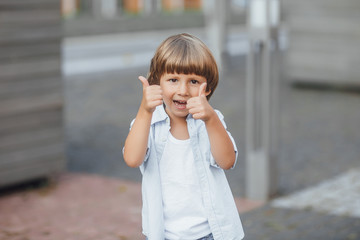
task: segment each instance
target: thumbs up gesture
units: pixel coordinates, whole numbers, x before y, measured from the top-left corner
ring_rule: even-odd
[[[142,83],[143,89],[143,96],[142,101],[140,107],[144,109],[150,113],[154,112],[155,108],[163,103],[162,91],[160,86],[158,85],[149,85],[149,84],[148,80],[144,77],[139,75],[139,79]]]
[[[208,120],[213,116],[216,115],[216,114],[214,110],[208,102],[206,97],[209,93],[210,92],[206,92],[206,89],[207,83],[202,83],[199,88],[199,92],[198,96],[190,98],[187,102],[187,110],[188,108],[190,114],[192,114],[194,119],[200,119],[206,122]]]

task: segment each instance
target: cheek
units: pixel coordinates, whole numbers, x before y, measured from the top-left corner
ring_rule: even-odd
[[[176,88],[170,85],[168,85],[165,84],[161,86],[160,84],[163,94],[163,95],[167,95],[169,96],[173,95],[176,91]]]
[[[173,95],[172,91],[171,91],[168,89],[162,89],[162,93],[164,100],[171,99]]]
[[[190,93],[192,97],[195,97],[199,95],[199,87],[197,86],[195,87],[190,88]]]

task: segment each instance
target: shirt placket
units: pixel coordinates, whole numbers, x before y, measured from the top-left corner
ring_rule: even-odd
[[[219,230],[219,226],[213,209],[213,204],[211,195],[209,187],[209,183],[208,176],[205,169],[207,167],[205,166],[206,162],[202,158],[202,156],[199,145],[200,143],[198,133],[195,126],[194,119],[188,119],[188,127],[193,154],[194,154],[196,170],[199,177],[199,181],[201,190],[202,197],[204,204],[205,209],[207,214],[210,227],[213,235],[218,235]]]

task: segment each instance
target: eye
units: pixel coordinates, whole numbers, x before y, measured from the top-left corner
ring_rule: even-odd
[[[174,83],[178,81],[176,80],[178,79],[172,78],[170,79],[169,80],[169,81]]]
[[[194,80],[194,79],[190,81],[192,85],[193,84],[198,84],[200,82],[198,80]]]

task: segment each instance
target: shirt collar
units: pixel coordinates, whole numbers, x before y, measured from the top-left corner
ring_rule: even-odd
[[[163,121],[169,118],[169,117],[166,112],[165,110],[165,106],[164,105],[160,105],[158,106],[157,106],[153,114],[151,124],[154,124],[158,122]]]

